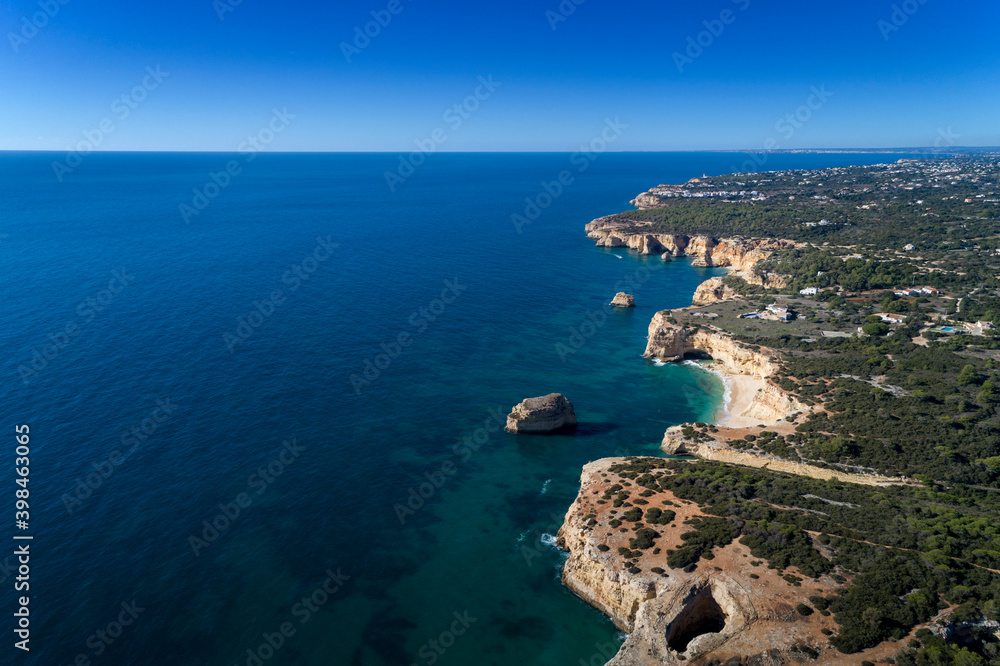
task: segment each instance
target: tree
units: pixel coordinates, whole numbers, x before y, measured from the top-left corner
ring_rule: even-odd
[[[869,336],[878,337],[885,336],[890,330],[889,326],[884,322],[879,321],[866,324],[862,327],[862,331]]]
[[[959,373],[957,380],[959,384],[966,385],[979,383],[980,377],[974,366],[970,364],[966,364]]]
[[[977,401],[981,404],[985,405],[996,401],[997,395],[997,391],[995,385],[990,380],[986,380],[982,385],[977,397]]]

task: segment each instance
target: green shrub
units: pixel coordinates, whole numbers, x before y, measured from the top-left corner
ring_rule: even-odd
[[[628,511],[622,516],[623,520],[632,522],[636,522],[642,519],[643,515],[642,509],[638,507],[634,507]]]
[[[811,604],[818,610],[826,610],[829,606],[829,602],[824,596],[815,595],[808,598]]]
[[[645,514],[647,523],[659,525],[665,525],[671,523],[677,515],[673,510],[664,510],[654,507],[647,510]]]
[[[657,532],[650,528],[642,528],[637,531],[635,538],[630,539],[630,547],[634,549],[648,549],[654,546],[654,539],[660,536]]]

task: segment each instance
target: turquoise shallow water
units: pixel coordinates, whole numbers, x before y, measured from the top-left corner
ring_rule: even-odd
[[[520,234],[510,220],[562,170],[574,168],[569,155],[436,155],[393,193],[382,176],[398,162],[395,155],[260,155],[188,225],[178,210],[231,156],[208,154],[93,154],[61,184],[53,177],[48,154],[0,154],[0,244],[5,303],[0,322],[5,379],[0,405],[8,423],[32,427],[32,618],[36,650],[16,663],[69,664],[81,654],[96,664],[550,664],[598,661],[621,640],[612,624],[558,584],[562,554],[550,545],[587,461],[611,455],[652,453],[668,424],[711,418],[721,400],[722,384],[709,373],[687,366],[659,366],[642,358],[648,321],[658,309],[687,305],[698,282],[720,272],[595,248],[582,231],[586,221],[627,208],[629,198],[655,184],[728,171],[746,155],[703,153],[601,155]],[[573,401],[582,426],[573,436],[517,437],[498,431],[495,419],[522,398],[560,391]],[[898,155],[773,155],[767,167],[781,168],[881,162]],[[132,599],[143,611],[113,639],[103,633]],[[635,310],[601,311],[622,284],[638,299]]]

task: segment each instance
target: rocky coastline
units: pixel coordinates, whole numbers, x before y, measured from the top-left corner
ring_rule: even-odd
[[[629,549],[633,531],[619,528],[621,515],[610,502],[599,502],[602,496],[631,482],[614,471],[634,459],[607,458],[584,465],[579,494],[567,513],[558,536],[560,546],[570,553],[562,572],[563,583],[577,595],[609,616],[628,637],[608,666],[643,666],[693,664],[735,664],[760,666],[801,662],[797,644],[822,645],[816,664],[856,664],[863,660],[878,661],[896,652],[901,644],[889,642],[860,654],[840,654],[824,640],[823,630],[835,630],[833,618],[816,614],[804,616],[795,609],[811,595],[831,593],[840,584],[828,575],[809,582],[809,586],[795,587],[783,575],[753,559],[749,548],[738,541],[713,549],[713,557],[680,570],[668,567],[668,551],[681,545],[687,519],[706,515],[696,503],[680,499],[666,490],[645,496],[644,510],[661,507],[675,515],[668,525],[656,525],[656,548],[641,551],[631,566],[624,561],[619,549]]]
[[[774,250],[795,246],[791,240],[769,239],[716,238],[705,235],[676,234],[645,232],[642,227],[649,225],[632,221],[625,222],[616,216],[609,216],[594,220],[586,225],[586,233],[600,247],[633,249],[641,254],[674,257],[689,257],[693,266],[727,268],[750,283],[771,286],[783,285],[784,276],[765,272],[758,274],[754,269],[757,264],[768,257]]]
[[[836,628],[827,618],[803,617],[792,610],[801,594],[767,568],[751,573],[747,568],[748,549],[737,542],[717,549],[709,567],[704,560],[694,568],[670,569],[662,553],[681,543],[683,519],[702,514],[698,506],[668,495],[648,498],[650,507],[657,498],[679,515],[672,525],[658,530],[665,540],[662,547],[645,553],[629,567],[617,553],[629,543],[609,503],[596,501],[616,480],[612,467],[626,459],[603,459],[584,466],[579,495],[567,513],[559,535],[559,545],[570,553],[561,577],[567,588],[609,616],[629,636],[609,665],[628,666],[663,664],[780,664],[802,661],[794,646],[822,631]],[[850,473],[732,449],[725,442],[765,428],[791,432],[796,422],[812,409],[771,381],[780,366],[778,352],[762,347],[749,348],[715,327],[677,324],[668,310],[656,313],[650,322],[645,356],[667,362],[706,358],[727,384],[727,412],[710,436],[690,437],[690,424],[667,428],[660,446],[664,452],[814,478],[877,486],[904,484],[908,480]],[[795,245],[791,241],[768,239],[715,238],[704,235],[648,233],[611,215],[587,224],[587,234],[601,247],[627,247],[642,254],[692,258],[692,265],[725,267],[748,282],[769,286],[783,286],[785,277],[755,269],[772,251]],[[818,661],[825,664],[857,664],[860,657],[875,661],[893,654],[900,646],[885,642],[865,655],[843,655],[826,646]],[[721,278],[711,278],[698,287],[693,300],[698,306],[739,297]],[[834,589],[835,581],[817,579],[815,589]],[[633,204],[643,206],[643,194]]]

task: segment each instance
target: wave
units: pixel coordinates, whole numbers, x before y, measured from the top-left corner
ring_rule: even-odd
[[[552,479],[547,479],[543,484],[540,492],[539,495],[544,495],[547,491]]]
[[[562,551],[557,545],[558,538],[554,535],[546,533],[542,533],[539,540],[541,544],[550,548],[556,549]]]

